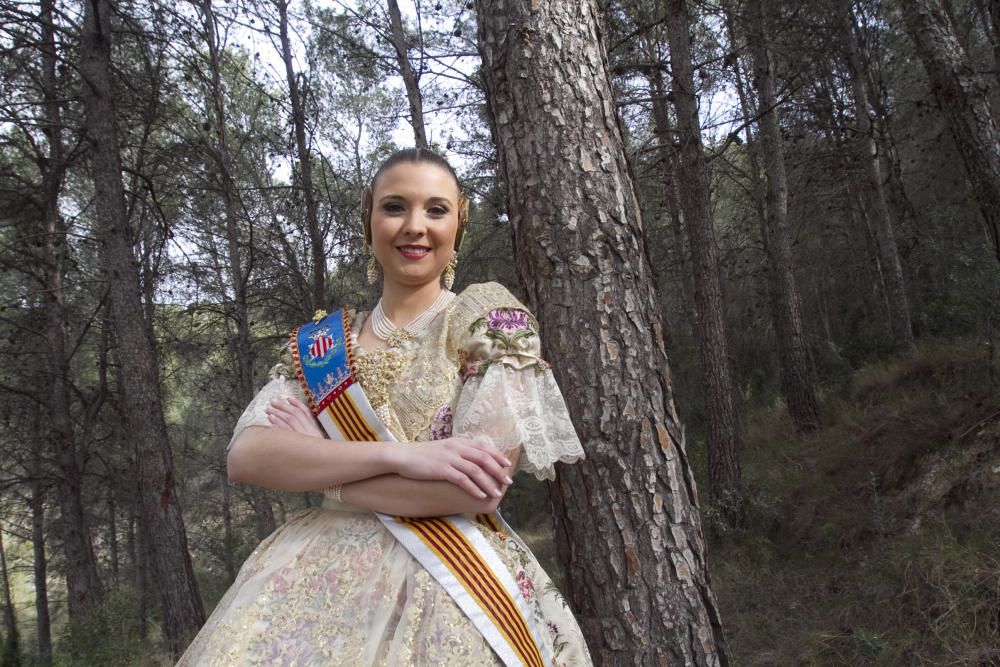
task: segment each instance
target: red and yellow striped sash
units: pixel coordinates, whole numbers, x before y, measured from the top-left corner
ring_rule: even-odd
[[[396,521],[410,529],[440,559],[468,593],[486,613],[524,665],[531,667],[544,667],[544,662],[530,630],[515,601],[497,578],[493,571],[481,559],[475,548],[451,522],[438,518],[412,518],[396,517]],[[476,518],[489,516],[480,513]]]

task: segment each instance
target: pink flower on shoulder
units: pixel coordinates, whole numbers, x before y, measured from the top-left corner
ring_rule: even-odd
[[[487,325],[488,329],[504,331],[507,332],[519,329],[525,329],[529,328],[528,316],[526,312],[522,310],[505,308],[499,308],[489,312],[487,316]]]
[[[527,602],[529,602],[533,599],[535,590],[533,584],[523,569],[522,569],[517,572],[516,578],[519,588],[522,595]]]
[[[438,408],[432,417],[430,428],[430,440],[439,440],[451,437],[453,425],[453,414],[450,406],[446,405]]]

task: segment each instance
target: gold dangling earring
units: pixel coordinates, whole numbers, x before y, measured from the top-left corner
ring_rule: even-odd
[[[370,285],[376,285],[378,278],[378,272],[379,266],[372,250],[370,246],[368,247],[369,257],[366,269],[367,276],[367,280]]]
[[[457,263],[457,253],[454,253],[443,273],[443,281],[446,289],[451,290],[453,286],[455,278],[455,270]]]

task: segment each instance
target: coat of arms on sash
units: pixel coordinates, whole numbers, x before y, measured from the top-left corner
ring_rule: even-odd
[[[330,328],[325,325],[308,334],[312,342],[308,347],[308,358],[302,359],[303,363],[309,366],[318,366],[325,365],[342,344],[344,342],[330,335]]]

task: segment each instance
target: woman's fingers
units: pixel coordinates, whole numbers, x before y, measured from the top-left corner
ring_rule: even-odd
[[[274,426],[288,430],[294,431],[295,430],[291,424],[287,416],[279,412],[268,410],[267,415],[268,419]]]
[[[502,466],[508,467],[512,465],[511,461],[498,449],[492,443],[489,438],[482,436],[477,436],[469,440],[473,445],[488,454]]]
[[[292,430],[296,432],[317,437],[324,437],[315,421],[309,408],[295,398],[284,401],[273,401],[268,408],[269,414],[280,415],[283,421]]]
[[[473,463],[481,470],[499,484],[510,484],[511,482],[506,469],[491,453],[477,449],[472,449],[464,453],[464,458]]]
[[[460,471],[471,480],[478,490],[486,494],[497,498],[502,497],[502,482],[499,482],[493,478],[480,466],[468,460],[462,459],[453,466]]]
[[[481,489],[465,474],[456,468],[451,468],[444,474],[444,480],[453,484],[475,498],[484,499],[488,497],[486,492]]]
[[[509,461],[486,441],[476,442],[466,438],[455,437],[443,440],[424,442],[404,447],[400,450],[404,457],[397,473],[413,479],[440,480],[447,481],[462,489],[474,497],[483,499],[490,497],[501,498],[511,480],[501,460],[509,465]]]

